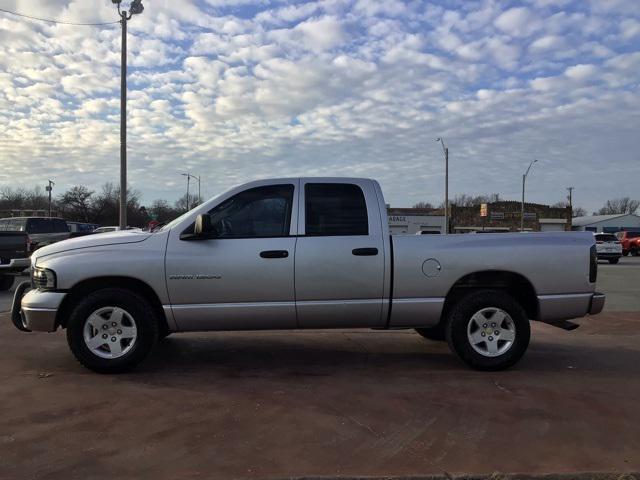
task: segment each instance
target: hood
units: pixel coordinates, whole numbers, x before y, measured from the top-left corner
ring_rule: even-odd
[[[154,233],[126,230],[113,232],[88,235],[71,239],[61,241],[41,248],[35,251],[32,255],[32,264],[34,264],[38,258],[67,251],[94,247],[141,242],[149,238]]]

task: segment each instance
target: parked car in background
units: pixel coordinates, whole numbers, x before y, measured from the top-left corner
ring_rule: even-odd
[[[95,233],[95,230],[101,226],[96,224],[81,222],[67,221],[70,231],[70,237],[73,238],[77,237],[91,234]]]
[[[81,364],[98,372],[117,372],[131,369],[146,357],[157,339],[178,331],[361,328],[386,329],[413,328],[425,338],[447,341],[452,351],[471,368],[495,371],[513,366],[528,349],[531,319],[571,330],[578,325],[567,320],[601,312],[606,296],[596,293],[597,259],[593,234],[586,232],[547,232],[535,234],[437,235],[390,235],[384,198],[378,181],[355,178],[291,178],[256,181],[233,189],[193,209],[154,232],[116,232],[73,239],[33,252],[32,289],[22,297],[18,286],[14,301],[12,320],[17,329],[49,332],[65,328],[69,347]]]
[[[44,246],[52,244],[70,238],[70,230],[65,220],[60,218],[38,217],[13,217],[9,218],[0,219],[0,231],[5,231],[24,232],[29,236],[31,251],[33,251]]]
[[[30,254],[30,242],[29,237],[26,233],[22,232],[0,231],[0,291],[10,289],[14,282],[14,275],[21,272],[30,266],[30,262],[29,256]]]
[[[598,260],[607,260],[612,264],[617,264],[622,254],[622,244],[614,234],[606,233],[593,233],[596,241],[596,251]]]
[[[616,235],[621,244],[622,251],[622,255],[625,256],[629,255],[636,256],[640,255],[640,232],[636,231],[622,231],[616,233]]]

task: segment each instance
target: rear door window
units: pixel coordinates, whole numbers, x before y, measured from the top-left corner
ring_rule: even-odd
[[[54,232],[52,222],[50,219],[44,218],[31,218],[27,220],[27,226],[26,231],[31,234],[45,234]]]
[[[332,184],[308,183],[305,187],[305,234],[311,236],[339,236],[368,235],[368,218],[365,197],[361,188],[353,184]]]

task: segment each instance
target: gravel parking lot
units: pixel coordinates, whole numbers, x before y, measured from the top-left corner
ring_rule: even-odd
[[[467,370],[449,352],[445,345],[427,341],[410,331],[261,332],[193,334],[172,337],[161,343],[147,362],[132,374],[105,377],[85,371],[69,354],[63,334],[23,334],[11,327],[7,314],[0,314],[0,478],[278,478],[308,476],[487,474],[498,471],[527,473],[624,472],[640,470],[640,373],[640,301],[637,294],[640,277],[640,258],[626,258],[618,265],[600,264],[598,288],[609,295],[605,314],[580,320],[581,328],[570,332],[535,323],[530,350],[518,367],[507,372],[483,373]],[[0,307],[7,308],[9,295],[3,292]]]

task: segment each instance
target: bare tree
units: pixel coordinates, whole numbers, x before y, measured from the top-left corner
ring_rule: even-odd
[[[180,212],[184,212],[187,211],[187,197],[186,193],[182,197],[177,200],[174,205],[175,209]],[[189,200],[188,204],[189,210],[200,204],[199,200],[197,196],[190,193],[189,196]]]
[[[493,194],[484,195],[472,196],[464,194],[456,195],[450,202],[454,205],[460,207],[468,207],[479,206],[484,203],[495,203],[500,201],[500,197],[498,193],[491,193]],[[439,208],[444,208],[443,203]]]
[[[625,197],[621,198],[613,199],[607,201],[603,207],[597,212],[600,215],[623,214],[635,214],[640,206],[640,201],[631,199],[630,197]]]
[[[67,219],[72,220],[88,222],[90,216],[92,204],[92,196],[94,192],[89,190],[86,186],[80,185],[76,185],[59,196],[58,201],[60,213]]]
[[[587,211],[584,208],[580,207],[574,207],[576,206],[572,207],[572,216],[573,218],[587,215]],[[568,201],[559,201],[552,205],[551,206],[551,207],[556,208],[565,208],[569,206],[569,205]]]
[[[413,208],[420,209],[432,209],[434,208],[432,204],[428,202],[422,201],[419,202],[413,205]]]

